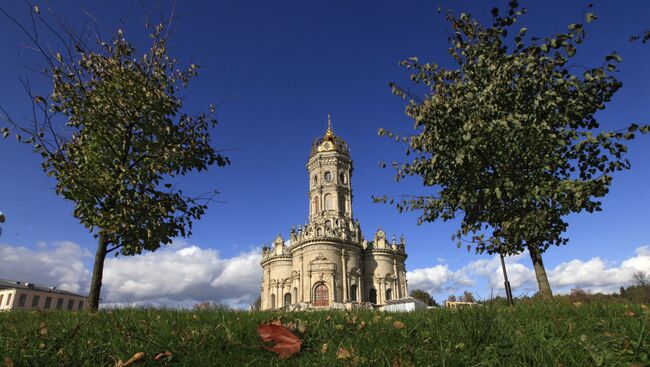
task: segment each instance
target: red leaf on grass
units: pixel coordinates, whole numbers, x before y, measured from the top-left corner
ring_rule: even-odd
[[[164,351],[159,353],[153,358],[155,359],[153,360],[157,360],[156,361],[170,356],[173,354],[169,351]]]
[[[280,359],[285,359],[290,357],[299,351],[301,346],[301,340],[283,326],[267,324],[257,326],[257,331],[264,342],[276,342],[272,347],[264,346],[263,348],[269,351],[276,353]]]

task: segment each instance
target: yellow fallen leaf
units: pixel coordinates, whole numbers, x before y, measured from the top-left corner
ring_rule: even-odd
[[[336,355],[338,359],[347,359],[351,357],[352,355],[352,353],[348,350],[342,347],[340,347]]]
[[[14,365],[12,359],[9,357],[5,357],[4,360],[3,367],[14,367]]]
[[[328,343],[324,343],[322,346],[321,351],[321,353],[326,353],[328,350]]]
[[[393,324],[393,327],[397,329],[402,329],[406,326],[403,322],[399,321],[395,321]]]
[[[45,321],[41,321],[39,327],[39,334],[42,336],[46,336],[48,332],[48,328],[46,323]]]
[[[624,316],[629,317],[633,317],[635,314],[632,310],[628,309],[624,312]]]
[[[143,352],[140,352],[136,353],[128,360],[121,366],[125,367],[128,366],[142,359],[145,355],[145,353]]]

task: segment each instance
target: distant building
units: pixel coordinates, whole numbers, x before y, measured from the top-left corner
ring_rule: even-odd
[[[412,297],[408,297],[406,298],[390,300],[386,301],[384,305],[380,309],[381,311],[390,312],[409,312],[426,309],[429,307],[424,303],[419,300]]]
[[[0,280],[0,311],[21,310],[56,310],[75,311],[82,310],[87,302],[87,297],[69,292],[64,290],[56,289],[56,287],[47,287],[25,282]]]
[[[328,120],[328,128],[324,137],[318,138],[313,142],[307,165],[309,177],[309,219],[307,223],[291,229],[288,243],[279,234],[271,246],[264,246],[261,263],[263,276],[261,287],[261,310],[284,308],[356,308],[369,303],[375,305],[385,305],[388,301],[408,297],[405,263],[406,256],[404,238],[389,240],[383,230],[378,229],[371,240],[364,239],[359,222],[352,214],[352,188],[351,184],[352,162],[346,142],[334,134]]]
[[[453,309],[457,309],[467,307],[471,307],[478,306],[479,304],[475,302],[464,302],[460,301],[456,302],[452,301],[445,301],[445,307],[448,308]]]

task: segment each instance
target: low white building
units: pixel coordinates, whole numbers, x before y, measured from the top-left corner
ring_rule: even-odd
[[[82,310],[87,303],[87,297],[52,287],[37,285],[27,282],[0,280],[0,311],[21,310],[56,310],[75,311]]]
[[[428,307],[426,304],[417,299],[410,297],[405,298],[390,300],[386,301],[384,305],[380,309],[381,311],[392,312],[410,312],[418,310],[427,309]]]

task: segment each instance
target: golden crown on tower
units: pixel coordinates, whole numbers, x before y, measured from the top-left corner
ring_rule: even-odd
[[[335,136],[331,127],[331,116],[329,112],[328,115],[328,127],[324,137],[324,140],[329,141],[334,141],[335,137]]]

